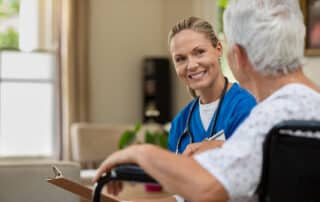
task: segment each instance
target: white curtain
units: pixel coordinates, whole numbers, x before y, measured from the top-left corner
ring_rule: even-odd
[[[62,112],[61,121],[62,131],[60,157],[66,160],[70,160],[71,156],[70,127],[73,122],[88,122],[88,52],[89,14],[89,1],[85,0],[59,0],[59,6],[60,10],[59,15],[59,54],[58,60],[60,65],[61,87],[61,108]]]

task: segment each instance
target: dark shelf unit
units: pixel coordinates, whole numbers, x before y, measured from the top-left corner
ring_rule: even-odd
[[[165,123],[171,121],[171,90],[170,67],[170,63],[168,58],[149,57],[144,59],[143,64],[143,113],[142,111],[143,122],[154,121],[158,123]]]

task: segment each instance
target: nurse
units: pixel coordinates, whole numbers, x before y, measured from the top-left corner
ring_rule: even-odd
[[[214,32],[213,28],[207,21],[194,17],[190,17],[177,23],[171,30],[168,37],[169,47],[177,75],[185,84],[194,99],[177,114],[172,123],[169,135],[168,146],[171,151],[178,153],[182,153],[190,143],[201,142],[207,138],[221,140],[228,139],[239,125],[249,114],[251,110],[256,104],[255,98],[236,83],[232,83],[222,74],[220,62],[222,54],[222,46]]]

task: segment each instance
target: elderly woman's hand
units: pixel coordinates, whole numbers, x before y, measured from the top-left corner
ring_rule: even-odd
[[[97,170],[97,172],[93,180],[95,182],[97,182],[100,177],[105,173],[109,172],[114,166],[127,163],[136,163],[137,152],[141,146],[137,145],[134,145],[129,147],[122,150],[120,150],[112,154],[106,158]],[[115,195],[117,195],[121,191],[123,187],[122,183],[117,181],[113,181],[108,183],[107,188],[108,193]]]
[[[217,140],[211,140],[209,141],[204,141],[196,143],[193,143],[188,145],[183,153],[183,155],[187,156],[191,156],[195,154],[200,153],[207,150],[219,147],[221,147],[224,142],[225,141]]]

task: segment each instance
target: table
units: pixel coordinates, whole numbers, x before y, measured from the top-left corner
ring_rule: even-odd
[[[159,198],[164,197],[172,195],[171,194],[163,190],[154,192],[149,192],[145,190],[145,184],[141,183],[134,183],[124,182],[124,186],[123,191],[116,197],[122,200],[142,199],[155,198]],[[92,171],[83,172],[81,175],[81,184],[91,187],[93,186],[93,184],[91,180],[95,174],[95,170],[90,170]],[[83,202],[89,202],[91,201],[85,200],[80,201]],[[104,190],[102,191],[106,193],[106,189],[102,189]]]

